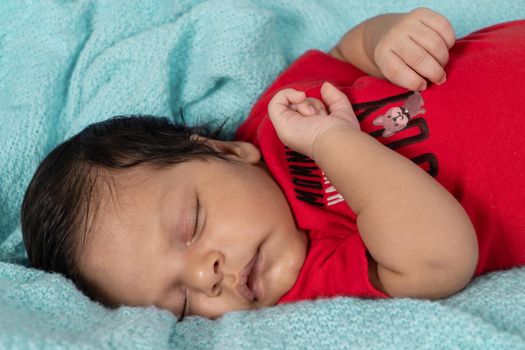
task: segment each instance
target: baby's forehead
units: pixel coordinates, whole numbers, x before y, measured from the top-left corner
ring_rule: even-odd
[[[95,176],[94,185],[87,197],[88,215],[88,219],[92,225],[91,231],[97,231],[98,227],[107,226],[108,220],[112,221],[113,217],[118,216],[119,212],[133,205],[133,196],[139,190],[148,186],[148,181],[150,181],[157,170],[150,167],[141,166],[123,170],[99,168],[95,172]]]
[[[154,197],[160,193],[156,175],[162,172],[163,168],[140,165],[132,168],[122,170],[106,169],[100,169],[97,174],[95,188],[89,199],[89,214],[91,225],[89,235],[91,239],[100,239],[105,240],[108,234],[123,231],[129,231],[130,222],[136,219],[140,219],[142,215],[141,210],[151,202],[155,200]]]
[[[161,167],[148,164],[141,164],[136,166],[124,169],[107,169],[103,168],[97,171],[97,176],[96,180],[97,186],[101,191],[110,191],[110,192],[126,190],[128,189],[147,184],[155,175],[167,170],[170,166]]]

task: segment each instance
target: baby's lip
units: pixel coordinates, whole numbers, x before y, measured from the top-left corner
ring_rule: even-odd
[[[256,253],[257,258],[253,268],[251,272],[248,277],[247,285],[250,290],[254,293],[256,301],[261,302],[265,295],[263,279],[262,278],[262,273],[264,266],[264,256],[261,251],[261,247],[260,246]]]
[[[243,269],[241,269],[237,275],[237,280],[235,284],[235,289],[240,296],[247,301],[251,303],[251,302],[255,301],[256,296],[253,290],[248,287],[248,282],[250,275],[253,271],[259,256],[259,252],[258,249],[254,256],[247,264]]]

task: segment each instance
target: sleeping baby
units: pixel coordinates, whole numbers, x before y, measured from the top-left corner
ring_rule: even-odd
[[[170,311],[180,319],[193,314],[215,319],[230,311],[255,309],[294,301],[339,296],[374,298],[402,297],[440,299],[461,291],[475,275],[525,265],[525,140],[521,131],[525,73],[525,21],[514,21],[485,28],[456,41],[453,30],[446,18],[430,9],[420,8],[404,14],[385,14],[370,19],[351,29],[329,53],[310,49],[287,68],[262,95],[232,141],[219,140],[216,132],[205,127],[187,127],[163,118],[147,116],[119,116],[91,125],[56,148],[40,164],[27,190],[22,207],[22,229],[30,265],[67,276],[89,297],[109,307],[154,305]]]

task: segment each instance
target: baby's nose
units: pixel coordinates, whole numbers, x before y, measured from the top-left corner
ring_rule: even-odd
[[[193,268],[189,267],[191,271],[187,279],[189,279],[185,282],[195,289],[199,290],[207,295],[211,297],[220,295],[222,291],[222,287],[221,285],[223,278],[222,266],[224,263],[224,256],[219,252],[215,251],[209,253],[202,261],[194,264]]]

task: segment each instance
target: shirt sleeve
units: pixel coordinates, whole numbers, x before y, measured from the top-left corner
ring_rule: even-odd
[[[342,61],[324,52],[317,50],[308,50],[279,75],[276,79],[261,96],[252,109],[247,119],[239,128],[236,133],[236,139],[251,142],[257,145],[256,134],[257,129],[261,122],[267,114],[267,107],[270,100],[277,91],[289,87],[301,89],[311,86],[316,83],[328,81],[337,86],[346,86],[350,85],[358,78],[366,74],[347,62]]]

